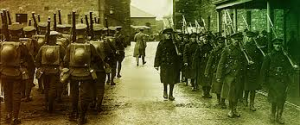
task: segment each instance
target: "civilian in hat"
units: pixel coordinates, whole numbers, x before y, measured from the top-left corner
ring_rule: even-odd
[[[136,34],[134,38],[135,43],[136,42],[133,55],[136,59],[137,63],[137,66],[139,66],[139,58],[142,58],[142,61],[143,65],[146,64],[145,58],[146,54],[146,46],[147,48],[146,36],[143,32],[145,31],[143,30],[145,29],[141,28],[139,33]]]
[[[163,93],[163,97],[164,99],[168,99],[171,101],[175,100],[174,96],[173,95],[173,91],[175,84],[179,82],[180,80],[180,59],[178,54],[177,56],[176,47],[172,38],[173,29],[166,29],[162,32],[163,38],[163,40],[159,42],[156,53],[154,65],[155,69],[159,70],[160,67],[160,79],[164,86]],[[168,85],[169,87],[169,95],[168,92]]]

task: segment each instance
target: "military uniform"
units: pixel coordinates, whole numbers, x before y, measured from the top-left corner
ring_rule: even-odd
[[[5,100],[4,98],[6,113],[7,113],[6,122],[12,122],[12,124],[16,124],[20,123],[19,117],[19,113],[21,102],[21,100],[22,84],[26,84],[23,81],[28,79],[28,72],[24,65],[24,63],[33,63],[32,57],[30,56],[29,52],[26,47],[26,46],[19,42],[19,38],[23,36],[18,36],[22,30],[22,25],[18,24],[13,24],[9,26],[9,30],[11,34],[12,38],[6,38],[7,41],[3,42],[0,44],[1,48],[0,60],[1,64],[0,70],[1,74],[1,82],[3,86],[4,90],[4,94]]]
[[[28,27],[24,27],[23,30],[26,36],[25,37],[27,38],[21,38],[20,41],[26,46],[29,51],[29,54],[34,58],[38,51],[38,45],[37,41],[33,38],[31,37],[35,34],[36,30],[33,26],[26,26]],[[29,72],[29,78],[26,82],[26,84],[23,84],[22,97],[23,99],[24,97],[24,101],[31,101],[32,99],[30,97],[32,87],[34,87],[34,79],[35,67],[34,63],[27,63],[26,66]]]
[[[107,74],[108,76],[107,84],[116,85],[116,82],[115,84],[114,79],[116,75],[117,62],[116,55],[117,49],[116,51],[116,46],[115,42],[116,42],[114,37],[109,36],[105,37],[104,41],[107,43],[108,43],[108,44],[112,51],[112,53],[108,55],[107,61],[110,66],[112,71],[110,71],[112,72]]]
[[[94,60],[92,64],[92,66],[96,71],[97,75],[97,79],[94,83],[92,89],[93,87],[93,103],[91,106],[92,108],[96,108],[96,111],[100,112],[102,110],[101,108],[104,95],[105,87],[106,73],[104,68],[109,68],[108,64],[106,64],[107,58],[109,57],[106,57],[112,53],[112,51],[110,47],[107,42],[101,39],[101,35],[102,27],[101,28],[100,24],[95,24],[94,27],[94,32],[95,36],[93,40],[89,42],[96,48],[96,49],[98,53],[101,57],[104,60]],[[103,64],[98,64],[99,62],[103,62]],[[101,65],[105,65],[106,66],[101,66]]]
[[[173,43],[173,41],[170,37],[169,39],[167,39],[160,41],[157,47],[157,49],[155,57],[154,68],[155,66],[158,70],[158,67],[160,67],[160,79],[161,81],[164,85],[164,98],[166,99],[168,98],[167,91],[167,87],[169,84],[170,88],[169,99],[172,100],[176,99],[173,96],[173,91],[174,85],[180,81],[180,66],[179,59],[180,59],[176,51],[175,46]],[[170,34],[174,31],[171,29],[165,29],[163,33],[164,34]]]
[[[95,66],[92,65],[99,65],[104,64],[100,61],[102,60],[98,53],[97,52],[94,46],[89,43],[88,42],[86,38],[87,34],[86,35],[86,30],[87,26],[84,24],[77,24],[76,27],[77,38],[76,43],[71,43],[67,49],[65,59],[64,57],[64,62],[69,66],[70,70],[70,75],[71,99],[72,107],[70,116],[70,120],[74,120],[75,119],[77,114],[78,114],[78,99],[80,99],[80,113],[78,121],[79,124],[84,124],[86,121],[86,114],[88,107],[89,103],[93,101],[92,96],[92,87],[94,83],[97,79],[97,75],[95,69],[91,69]]]
[[[254,40],[256,38],[252,38],[257,36],[258,35],[253,32],[249,31],[246,34],[249,39],[246,43],[245,45],[245,49],[250,57],[251,57],[252,61],[255,62],[254,64],[250,65],[246,65],[245,75],[244,80],[244,102],[247,106],[248,104],[248,96],[250,91],[250,110],[254,111],[256,110],[254,107],[255,90],[259,90],[261,87],[261,86],[258,80],[259,80],[259,73],[261,68],[263,57],[262,53],[261,52],[257,47]]]
[[[217,68],[224,46],[225,38],[223,37],[219,37],[215,40],[217,40],[219,44],[216,48],[214,48],[210,54],[206,65],[205,72],[204,71],[205,76],[210,77],[212,82],[212,93],[213,93],[217,94],[217,100],[219,105],[223,107],[221,108],[225,108],[225,99],[221,99],[221,89],[222,91],[223,82],[217,82],[216,77]]]
[[[197,83],[198,84],[202,86],[203,93],[203,97],[205,98],[209,98],[213,97],[209,94],[211,87],[211,78],[205,77],[204,73],[205,71],[206,66],[209,56],[210,53],[212,49],[212,47],[209,42],[211,39],[211,37],[205,36],[206,42],[208,43],[204,43],[199,49],[197,49],[196,53],[197,57],[195,57],[199,60],[197,64],[196,62],[197,68],[198,66],[196,73],[197,71],[197,75],[196,79]]]
[[[243,86],[241,79],[241,74],[245,61],[246,60],[240,47],[238,45],[242,43],[237,43],[242,40],[242,36],[243,37],[241,33],[236,33],[231,36],[232,40],[236,40],[235,43],[231,43],[231,45],[225,48],[222,53],[220,61],[218,65],[218,67],[216,77],[219,83],[221,78],[223,82],[221,97],[222,98],[228,99],[229,103],[230,111],[228,114],[229,117],[237,117],[241,116],[237,113],[236,109],[237,103],[239,97],[241,86]]]
[[[185,63],[186,73],[185,75],[187,79],[191,79],[191,83],[193,87],[198,87],[195,85],[196,73],[197,73],[195,68],[197,67],[193,67],[193,66],[195,62],[194,61],[196,57],[195,58],[195,53],[198,47],[198,45],[196,41],[192,42],[190,40],[190,43],[186,44],[183,55],[183,62]],[[191,37],[195,38],[198,36],[195,33],[190,35],[192,36]]]
[[[288,58],[285,56],[280,47],[278,50],[275,49],[265,57],[261,70],[261,74],[260,72],[262,82],[265,84],[268,90],[268,99],[269,101],[272,105],[271,115],[271,119],[272,121],[276,119],[276,121],[280,123],[284,123],[282,120],[282,116],[283,110],[287,95],[289,84],[291,81],[290,76],[292,76],[293,70],[291,65],[289,62]],[[275,45],[281,46],[283,41],[282,39],[275,39],[271,41],[275,47]]]
[[[125,56],[125,45],[126,47],[123,34],[121,32],[122,27],[117,27],[117,31],[114,36],[116,41],[116,54],[117,66],[118,70],[117,77],[119,77],[120,79],[121,75],[120,74],[122,66],[122,61],[124,60]]]

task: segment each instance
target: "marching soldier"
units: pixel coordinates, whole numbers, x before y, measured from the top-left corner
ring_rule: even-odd
[[[146,56],[145,52],[147,45],[146,40],[146,36],[143,32],[145,31],[143,30],[145,29],[141,28],[139,33],[136,34],[134,38],[135,43],[136,42],[133,55],[135,58],[136,56],[137,66],[139,66],[139,58],[142,58],[143,64],[143,65],[146,64],[145,57]]]
[[[227,47],[223,50],[218,66],[216,77],[217,78],[217,82],[221,82],[221,78],[223,82],[222,92],[221,93],[221,98],[228,99],[229,103],[230,112],[228,113],[228,117],[232,118],[236,117],[240,117],[240,115],[237,111],[237,102],[240,94],[239,90],[242,86],[241,81],[241,72],[243,68],[245,58],[239,45],[243,38],[243,37],[242,33],[236,33],[232,35],[231,34],[232,43]]]
[[[65,54],[65,50],[62,46],[57,44],[57,37],[59,33],[55,31],[51,31],[49,36],[49,40],[47,40],[46,44],[41,47],[38,53],[35,58],[37,66],[38,67],[40,68],[41,76],[39,76],[44,86],[45,92],[45,102],[46,108],[51,114],[53,111],[53,106],[55,98],[58,97],[58,100],[61,100],[60,97],[61,92],[56,92],[62,89],[62,83],[60,83],[60,72],[63,66],[63,59]]]
[[[282,49],[283,40],[278,38],[272,40],[274,50],[266,56],[263,62],[260,75],[262,80],[263,84],[265,84],[268,89],[268,100],[271,104],[271,117],[270,117],[272,122],[277,122],[281,124],[285,124],[282,118],[284,106],[286,100],[289,84],[291,80],[289,76],[291,76],[293,72],[292,66],[290,64],[288,59],[284,53]]]
[[[92,87],[93,82],[94,84],[94,80],[97,80],[97,76],[96,71],[91,68],[95,67],[92,65],[99,65],[103,64],[102,60],[98,53],[96,51],[95,47],[89,43],[88,44],[87,37],[87,25],[83,24],[77,24],[76,27],[76,41],[75,43],[71,43],[67,49],[66,54],[64,61],[66,64],[70,69],[70,77],[71,83],[70,81],[71,93],[72,108],[71,110],[70,117],[69,115],[70,120],[74,120],[77,118],[78,110],[78,100],[80,97],[80,112],[78,122],[78,124],[84,124],[87,122],[86,115],[87,110],[89,105],[89,103],[93,101],[91,93]],[[93,63],[97,62],[97,64]]]
[[[179,65],[180,67],[179,59],[180,59],[178,55],[177,55],[175,43],[172,38],[173,29],[165,29],[162,33],[163,37],[164,37],[162,41],[159,42],[156,53],[154,65],[154,66],[157,71],[160,67],[160,75],[161,81],[164,85],[164,90],[163,95],[164,99],[168,99],[172,101],[176,99],[174,97],[173,95],[173,91],[175,84],[179,82],[180,78],[180,70]],[[167,90],[169,84],[169,96],[167,92]]]
[[[183,56],[185,47],[189,42],[190,41],[189,37],[189,34],[183,34],[182,42],[183,43],[179,45],[179,50],[181,51],[182,55],[182,67],[181,65],[182,69],[181,72],[182,72],[181,76],[182,74],[182,82],[186,82],[186,85],[188,85],[187,79],[186,76],[186,68],[183,61],[184,54]]]
[[[116,75],[117,61],[116,56],[117,58],[116,54],[117,50],[116,48],[116,44],[115,37],[111,37],[115,35],[111,35],[111,33],[115,33],[115,28],[111,27],[108,30],[107,28],[103,31],[105,32],[104,36],[105,34],[104,38],[103,38],[106,43],[108,43],[108,44],[112,51],[112,52],[113,53],[108,56],[109,57],[107,62],[108,62],[111,68],[111,72],[109,73],[107,73],[108,81],[107,79],[107,84],[116,85],[116,82],[115,84],[114,79]],[[107,34],[108,33],[110,34]]]
[[[96,49],[98,53],[101,57],[103,59],[104,67],[98,64],[97,60],[93,60],[96,61],[92,63],[93,66],[96,71],[97,75],[97,79],[94,83],[92,89],[93,87],[93,102],[91,106],[94,110],[94,107],[97,112],[103,111],[102,110],[101,108],[104,95],[105,88],[106,72],[105,68],[109,68],[109,66],[106,62],[108,61],[107,58],[112,52],[111,48],[110,47],[107,42],[101,39],[101,36],[102,28],[100,24],[95,24],[93,29],[94,31],[94,39],[91,41],[90,42]],[[101,60],[100,63],[102,62]],[[107,73],[109,73],[108,71]]]
[[[117,73],[117,77],[120,78],[121,76],[120,71],[121,73],[122,63],[123,59],[124,61],[125,55],[125,45],[126,47],[123,34],[121,33],[122,27],[120,26],[118,27],[116,27],[116,32],[114,36],[116,41],[115,40],[116,44],[116,50],[117,48],[116,52],[117,68],[118,68]]]
[[[246,39],[245,48],[247,52],[252,59],[255,63],[251,65],[247,65],[246,67],[244,83],[244,103],[247,107],[248,105],[248,97],[250,92],[250,110],[252,111],[256,111],[256,109],[254,106],[254,102],[255,98],[256,90],[259,90],[261,88],[260,84],[258,80],[259,78],[259,74],[261,67],[263,59],[263,56],[259,49],[257,47],[254,41],[257,35],[256,33],[249,31],[247,31],[246,34]]]
[[[36,40],[32,38],[33,36],[34,34],[35,36],[36,31],[35,27],[31,26],[27,26],[23,28],[23,30],[25,34],[25,38],[22,38],[20,39],[27,48],[29,50],[29,54],[34,58],[38,51],[38,44]],[[27,63],[27,65],[29,73],[29,79],[25,82],[27,83],[22,85],[24,86],[23,88],[22,97],[23,97],[25,102],[32,101],[32,98],[30,96],[32,87],[34,87],[34,79],[35,67],[34,63]]]
[[[191,34],[190,43],[186,44],[183,55],[183,58],[184,64],[186,68],[186,78],[191,80],[191,84],[193,88],[192,88],[194,92],[197,88],[198,90],[197,86],[198,87],[195,80],[196,78],[196,71],[193,66],[195,64],[193,64],[194,62],[193,61],[195,57],[194,55],[198,46],[197,41],[197,34],[195,33],[193,33]],[[188,83],[188,80],[187,81]]]
[[[2,84],[4,89],[4,94],[5,100],[4,98],[6,112],[7,114],[5,121],[14,125],[16,124],[20,124],[21,122],[19,118],[19,113],[21,102],[21,98],[22,86],[23,82],[29,78],[27,69],[24,65],[24,63],[33,63],[32,57],[30,56],[29,52],[26,47],[26,46],[19,42],[19,38],[23,37],[22,25],[20,24],[13,24],[9,26],[10,38],[6,38],[6,41],[2,42],[1,43],[1,52],[0,56],[1,68],[0,68]]]
[[[267,31],[263,30],[264,31],[261,31],[260,35],[257,40],[260,48],[265,52],[263,53],[267,53],[268,51],[268,36],[266,35],[268,35]]]
[[[202,47],[198,49],[198,52],[196,50],[196,53],[199,53],[198,55],[200,59],[198,65],[197,76],[196,80],[198,85],[199,83],[202,87],[203,93],[203,98],[212,98],[211,94],[210,96],[211,82],[211,78],[205,77],[204,73],[205,71],[205,70],[209,55],[212,49],[212,46],[210,45],[212,42],[212,36],[208,34],[204,36],[203,37],[202,41],[203,43],[204,44],[200,46]]]
[[[210,77],[212,82],[212,92],[216,94],[217,96],[217,102],[218,102],[217,106],[220,106],[222,108],[226,108],[225,99],[223,98],[221,98],[221,92],[223,84],[223,82],[217,82],[216,80],[216,76],[217,68],[219,61],[220,60],[223,49],[225,46],[225,38],[221,36],[220,36],[216,38],[216,40],[218,45],[212,51],[209,56],[205,70],[205,77]]]

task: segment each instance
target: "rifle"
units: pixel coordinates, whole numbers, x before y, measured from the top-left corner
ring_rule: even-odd
[[[33,12],[32,11],[32,16],[34,24],[34,26],[36,29],[37,34],[39,34],[39,31],[37,22],[35,17],[35,13]]]
[[[32,23],[30,18],[29,21],[28,26],[29,26],[33,25],[30,23]]]
[[[49,43],[50,31],[50,25],[51,19],[52,18],[48,17],[47,24],[47,30],[45,36],[45,43]]]
[[[38,16],[38,22],[41,22],[39,13]]]
[[[58,24],[61,25],[62,23],[61,14],[61,10],[58,10],[58,18],[59,16]]]
[[[76,42],[76,20],[75,16],[76,12],[74,10],[72,13],[72,42]]]
[[[254,63],[249,56],[245,50],[243,45],[240,43],[238,43],[240,48],[244,55],[249,65]],[[228,25],[230,25],[233,30],[234,28],[234,26],[232,24],[233,21],[232,20],[227,10],[226,13],[230,21],[230,24]],[[235,30],[232,31],[235,33]]]
[[[293,60],[291,58],[286,50],[285,51],[283,47],[282,50],[283,54],[287,57],[291,65],[294,69],[298,69],[299,67],[299,66],[295,64]],[[275,37],[276,38],[278,38],[273,24],[269,15],[267,13],[267,17],[270,24]]]
[[[266,56],[265,52],[260,48],[255,38],[253,38],[254,41],[257,48],[260,50],[264,57]],[[250,30],[250,28],[244,16],[242,15],[243,20],[246,25],[246,26],[249,32]]]
[[[94,17],[95,24],[98,24],[97,17]]]
[[[90,31],[91,39],[95,38],[94,37],[93,24],[94,24],[93,19],[93,12],[90,12]],[[96,20],[95,19],[95,21],[96,21]]]
[[[107,36],[109,36],[109,29],[108,20],[109,19],[105,18],[105,22],[107,30]]]
[[[2,30],[5,38],[4,41],[9,41],[10,40],[10,36],[8,31],[7,16],[7,11],[5,10],[3,10],[2,19]]]
[[[206,24],[204,19],[201,17],[202,23],[203,21],[204,29],[205,31],[209,31],[206,29]]]
[[[7,15],[8,21],[8,25],[11,25],[12,23],[10,13],[7,9]]]
[[[57,23],[56,18],[56,14],[54,12],[54,17],[53,30],[56,31],[57,29]]]
[[[81,24],[85,23],[84,22],[82,17],[81,20]]]
[[[88,37],[90,34],[90,29],[89,24],[88,17],[89,16],[85,15],[85,19],[87,27],[87,31]]]

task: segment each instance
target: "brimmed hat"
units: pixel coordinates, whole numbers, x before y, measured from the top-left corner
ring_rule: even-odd
[[[173,29],[169,28],[165,29],[162,31],[162,35],[163,34],[173,33]]]
[[[37,29],[33,26],[27,26],[23,28],[24,33],[25,32],[29,32],[34,31]]]
[[[243,35],[242,32],[238,32],[233,34],[229,37],[232,39],[239,40],[243,39]]]
[[[23,29],[23,25],[19,24],[13,24],[8,26],[8,30],[12,31],[16,31],[21,30]]]
[[[283,39],[277,38],[276,38],[272,40],[272,43],[275,44],[282,44],[283,43]]]
[[[85,24],[76,24],[76,30],[86,30],[87,29],[87,25]]]

